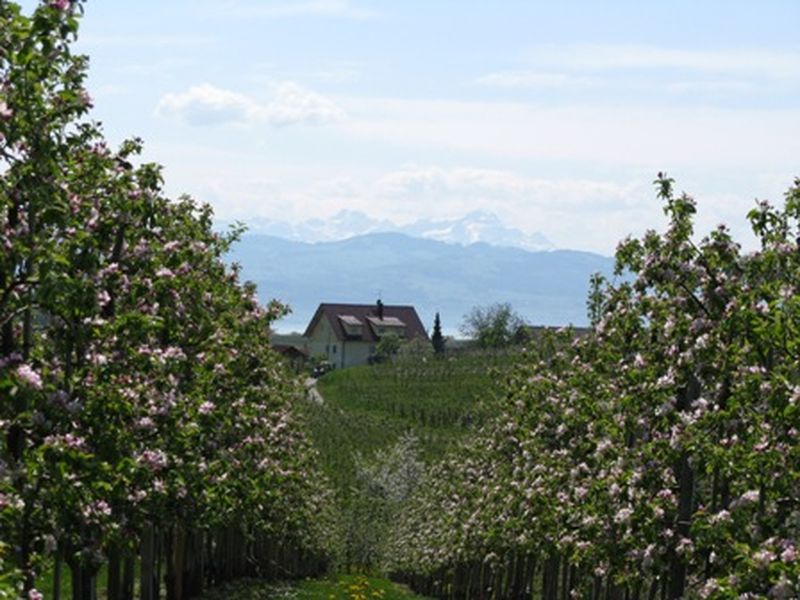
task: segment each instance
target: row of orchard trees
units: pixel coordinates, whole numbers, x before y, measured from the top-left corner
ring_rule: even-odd
[[[84,121],[91,102],[83,86],[86,59],[72,54],[68,45],[77,35],[78,0],[50,0],[26,17],[13,2],[0,2],[0,434],[0,597],[15,597],[21,585],[27,598],[36,598],[35,579],[47,565],[66,563],[72,574],[73,596],[93,599],[98,569],[108,563],[109,598],[132,598],[134,571],[141,573],[137,586],[143,599],[155,598],[163,580],[170,598],[191,597],[205,585],[245,574],[287,577],[321,569],[327,491],[314,466],[314,456],[290,408],[298,390],[268,347],[268,325],[283,310],[281,306],[260,307],[250,286],[238,284],[236,270],[227,269],[221,258],[235,237],[212,233],[210,210],[185,198],[171,203],[161,195],[159,169],[152,165],[132,166],[141,144],[133,140],[111,152],[95,125]]]
[[[616,255],[621,281],[593,295],[594,335],[520,366],[507,382],[505,408],[497,420],[430,472],[406,510],[394,534],[392,571],[422,590],[439,597],[568,599],[793,598],[800,596],[798,535],[800,520],[800,179],[787,194],[783,210],[762,203],[748,215],[761,245],[758,251],[744,254],[722,225],[698,243],[693,242],[693,200],[672,194],[672,180],[660,175],[657,183],[670,222],[666,232],[624,242]]]

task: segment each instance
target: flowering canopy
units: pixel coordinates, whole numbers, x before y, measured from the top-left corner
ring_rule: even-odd
[[[673,194],[671,180],[661,175],[656,182],[670,222],[666,232],[623,241],[617,252],[618,283],[603,286],[594,336],[571,343],[567,339],[557,354],[528,361],[505,383],[505,410],[488,426],[430,473],[395,532],[394,570],[412,578],[422,573],[451,590],[464,585],[462,570],[476,561],[485,565],[487,585],[514,586],[522,564],[542,569],[543,596],[554,597],[559,584],[583,598],[606,588],[612,598],[619,594],[701,598],[797,597],[800,571],[796,558],[800,517],[800,444],[800,373],[797,359],[800,342],[800,180],[787,193],[782,211],[762,202],[748,215],[762,248],[744,255],[723,225],[697,243],[693,237],[694,200]]]
[[[0,545],[0,591],[20,578],[32,595],[33,580],[45,556],[63,556],[75,573],[91,578],[110,552],[132,553],[143,532],[154,527],[179,533],[201,523],[204,529],[233,527],[255,537],[260,532],[316,552],[324,542],[326,487],[315,466],[315,456],[290,406],[302,391],[269,347],[269,324],[285,310],[281,305],[259,306],[253,286],[239,283],[236,269],[225,266],[222,257],[239,232],[222,235],[212,231],[211,210],[185,197],[173,202],[162,196],[160,167],[150,164],[135,165],[142,143],[134,138],[113,152],[106,144],[97,125],[84,121],[92,102],[84,87],[86,58],[71,54],[70,43],[76,38],[81,1],[45,1],[27,18],[15,3],[0,2],[0,256],[0,437],[0,538],[9,545]]]

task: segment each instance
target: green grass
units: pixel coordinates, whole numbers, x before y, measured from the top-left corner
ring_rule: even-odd
[[[55,572],[53,561],[50,560],[36,580],[35,585],[36,589],[44,594],[46,598],[53,598]],[[59,588],[62,599],[68,599],[72,597],[71,579],[71,572],[67,564],[62,562]],[[108,597],[106,591],[108,570],[107,565],[103,565],[97,574],[97,580],[98,598],[101,599]]]
[[[242,580],[211,591],[202,596],[201,600],[416,600],[425,600],[407,589],[386,579],[356,575],[341,575],[322,580],[307,580],[295,583],[277,584],[269,584],[255,580]]]

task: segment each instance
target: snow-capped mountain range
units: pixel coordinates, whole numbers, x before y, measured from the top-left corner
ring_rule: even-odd
[[[293,241],[312,243],[338,241],[362,235],[376,233],[402,233],[408,236],[461,245],[484,243],[494,246],[513,247],[531,251],[554,250],[555,246],[541,233],[524,231],[506,226],[497,215],[484,211],[473,211],[460,218],[447,220],[421,219],[409,224],[399,225],[389,220],[373,218],[361,211],[343,210],[328,219],[315,218],[296,223],[292,223],[264,218],[255,218],[247,222],[250,233],[270,235]]]

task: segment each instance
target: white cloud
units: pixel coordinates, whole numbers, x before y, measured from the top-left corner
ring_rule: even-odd
[[[312,124],[321,124],[342,120],[345,112],[329,99],[292,82],[283,82],[273,85],[273,96],[270,102],[262,104],[250,97],[240,93],[217,87],[207,83],[191,87],[185,92],[165,94],[157,104],[156,113],[164,117],[177,117],[191,125],[211,125],[227,123],[252,123],[264,122],[274,125],[287,125],[303,123]]]
[[[275,86],[274,99],[267,105],[259,109],[260,117],[274,124],[283,125],[305,122],[310,123],[325,123],[339,121],[343,119],[345,115],[344,111],[332,101],[321,95],[306,89],[294,83],[284,82]]]
[[[162,97],[156,109],[157,114],[161,116],[176,116],[192,125],[210,125],[231,122],[244,122],[252,119],[259,109],[256,103],[246,96],[205,83],[190,88],[186,92],[176,93],[168,93]]]
[[[658,223],[657,207],[651,200],[653,194],[636,184],[605,180],[531,177],[507,170],[460,167],[419,166],[406,168],[384,174],[370,185],[369,194],[372,199],[380,199],[387,212],[378,216],[409,222],[423,216],[445,219],[457,218],[471,211],[480,210],[497,214],[506,222],[528,233],[539,231],[562,247],[581,247],[610,252],[609,238],[616,240],[631,232],[632,225],[644,222]],[[599,219],[607,223],[602,229],[588,226]]]

